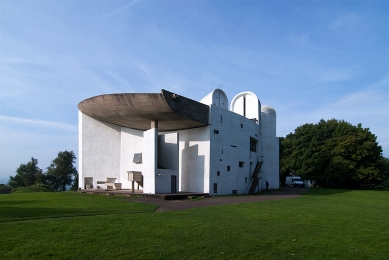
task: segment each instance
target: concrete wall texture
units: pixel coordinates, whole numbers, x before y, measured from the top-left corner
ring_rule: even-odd
[[[228,98],[221,89],[216,89],[200,101],[209,106],[209,121],[208,126],[180,130],[172,132],[158,132],[158,122],[152,123],[149,130],[143,131],[115,125],[92,118],[79,111],[79,180],[80,188],[85,189],[87,184],[91,184],[93,188],[106,188],[103,183],[110,181],[121,183],[123,189],[131,189],[132,183],[129,179],[129,172],[140,172],[143,176],[143,183],[138,187],[145,193],[199,192],[214,195],[247,194],[251,186],[251,177],[258,161],[263,161],[260,175],[260,181],[256,191],[266,188],[264,183],[268,180],[270,189],[279,189],[279,142],[276,136],[276,112],[271,106],[262,106],[256,95],[251,92],[241,92],[232,99],[230,110],[228,110]],[[134,161],[134,154],[141,154],[141,161]]]

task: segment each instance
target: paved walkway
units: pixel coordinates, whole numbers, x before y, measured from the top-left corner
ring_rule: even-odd
[[[141,198],[129,198],[129,200],[158,205],[160,207],[155,211],[167,211],[182,210],[194,208],[206,207],[220,205],[240,203],[251,202],[256,202],[274,200],[287,199],[296,198],[302,195],[302,188],[280,188],[282,189],[269,191],[268,195],[238,196],[230,196],[208,197],[200,199],[188,200],[164,200],[160,199],[143,197]]]

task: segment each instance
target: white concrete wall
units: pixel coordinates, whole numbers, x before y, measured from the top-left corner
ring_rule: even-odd
[[[155,180],[156,176],[158,149],[157,147],[158,143],[158,128],[152,128],[152,129],[145,131],[143,136],[144,136],[143,150],[144,152],[142,156],[143,172],[142,170],[143,178],[143,185],[144,183],[143,191],[144,193],[155,194]]]
[[[219,89],[215,89],[201,100],[200,102],[209,106],[212,105],[220,107],[226,109],[228,109],[228,100],[227,96],[223,90]]]
[[[155,181],[156,188],[155,189],[155,193],[160,194],[165,194],[170,193],[172,192],[171,185],[171,176],[174,175],[176,176],[176,190],[178,193],[179,189],[179,172],[178,170],[162,169],[158,169],[157,171],[157,175]]]
[[[235,113],[239,114],[247,118],[251,119],[255,119],[259,124],[261,121],[261,104],[259,100],[255,94],[251,92],[241,92],[234,97],[231,102],[230,110]]]
[[[159,133],[158,140],[158,168],[160,167],[164,169],[178,170],[178,161],[179,157],[178,146],[178,133],[169,133],[163,134]]]
[[[134,153],[142,153],[142,159],[143,157],[143,131],[131,129],[130,128],[122,127],[121,130],[121,143],[120,166],[120,181],[122,184],[122,189],[131,189],[132,185],[131,181],[128,181],[128,171],[133,171],[142,172],[144,163],[133,163]],[[140,191],[142,188],[140,186]],[[137,187],[137,184],[134,186]]]
[[[93,188],[97,188],[97,181],[105,181],[109,178],[115,178],[116,182],[120,182],[120,150],[121,152],[120,133],[121,127],[108,123],[96,120],[84,114],[79,111],[79,185],[81,188],[85,188],[84,183],[84,177],[93,177]]]
[[[210,155],[210,149],[209,136],[210,126],[203,127],[179,131],[179,160],[180,164],[179,169],[179,190],[186,192],[196,192],[209,193],[209,177]]]
[[[268,106],[262,106],[261,110],[262,142],[262,148],[263,160],[264,162],[261,169],[262,173],[261,185],[262,189],[266,188],[265,184],[267,180],[269,183],[269,189],[279,189],[279,140],[276,136],[276,111],[272,107]]]
[[[260,139],[259,131],[260,133],[259,125],[247,118],[230,111],[215,106],[211,106],[210,115],[211,119],[210,134],[210,141],[211,145],[210,150],[210,164],[209,191],[210,195],[231,195],[234,189],[239,194],[247,194],[251,185],[250,178],[259,156],[259,146],[256,153],[250,152],[250,137]],[[214,183],[217,183],[217,193],[214,193]],[[260,145],[258,141],[258,146]]]

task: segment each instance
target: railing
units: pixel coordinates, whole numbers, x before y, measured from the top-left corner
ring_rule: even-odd
[[[250,195],[253,195],[258,185],[260,178],[258,177],[260,170],[261,166],[263,163],[263,161],[260,162],[258,161],[255,168],[253,173],[251,177],[252,184],[251,185],[249,192]]]

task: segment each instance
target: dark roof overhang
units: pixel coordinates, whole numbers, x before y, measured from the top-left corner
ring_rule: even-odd
[[[209,119],[209,106],[162,89],[160,94],[156,93],[133,93],[111,94],[101,95],[86,99],[79,103],[78,107],[81,112],[95,119],[121,126],[141,130],[150,130],[152,121],[158,121],[158,131],[174,131],[200,127],[208,125]]]

